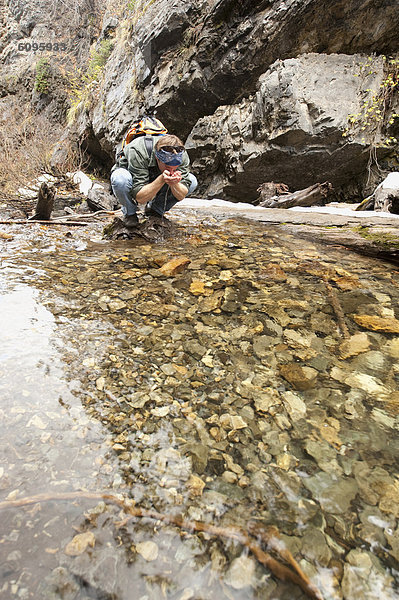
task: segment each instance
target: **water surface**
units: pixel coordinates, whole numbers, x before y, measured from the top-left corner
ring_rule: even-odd
[[[14,227],[12,241],[3,241],[0,275],[1,344],[0,361],[0,479],[1,501],[46,494],[49,500],[0,511],[0,598],[98,599],[298,599],[307,597],[296,585],[278,580],[240,544],[206,534],[192,533],[142,517],[121,523],[125,515],[119,507],[100,500],[103,492],[134,501],[138,506],[222,526],[248,527],[249,522],[278,528],[282,545],[287,547],[326,599],[397,599],[398,593],[399,520],[397,455],[399,342],[394,319],[399,318],[397,269],[389,264],[302,240],[283,230],[243,220],[207,217],[187,209],[174,218],[179,225],[176,235],[157,244],[102,241],[100,227],[61,229],[33,226],[29,231]],[[384,332],[359,325],[355,316],[388,318],[390,325]],[[159,267],[178,256],[191,261],[177,275],[164,275]],[[338,302],[351,338],[345,343],[336,308]],[[55,498],[64,492],[77,492],[76,498],[64,501]],[[71,553],[71,543],[81,533],[83,545]],[[98,500],[85,498],[79,492],[98,493]]]

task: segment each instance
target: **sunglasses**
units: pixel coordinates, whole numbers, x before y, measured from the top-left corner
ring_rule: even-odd
[[[176,154],[184,151],[185,150],[184,146],[162,146],[158,149],[164,151],[165,151],[169,153],[173,153]]]

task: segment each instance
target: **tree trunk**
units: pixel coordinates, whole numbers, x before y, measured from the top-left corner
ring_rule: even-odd
[[[46,221],[50,220],[51,215],[53,208],[56,194],[56,190],[54,186],[50,186],[44,181],[39,188],[38,197],[38,201],[36,206],[35,213],[29,220],[37,220]]]

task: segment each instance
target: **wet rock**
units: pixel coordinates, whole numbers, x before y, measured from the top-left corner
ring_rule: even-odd
[[[323,509],[334,514],[341,514],[347,512],[353,499],[354,499],[358,491],[358,487],[356,482],[353,478],[339,479],[323,472],[319,473],[312,477],[302,480],[305,487],[311,491],[313,495],[320,503]]]
[[[332,557],[332,552],[327,543],[325,537],[321,531],[314,527],[308,527],[302,539],[302,553],[306,558],[312,562],[315,562],[327,567]]]
[[[221,305],[224,294],[224,291],[218,291],[207,297],[202,300],[198,305],[197,312],[200,313],[208,313],[213,312],[219,309]]]
[[[306,452],[314,458],[321,469],[325,472],[338,475],[342,475],[342,469],[339,465],[336,458],[338,453],[326,442],[318,442],[308,439],[305,445]]]
[[[135,310],[141,314],[151,316],[155,316],[164,317],[168,315],[171,311],[171,306],[167,305],[157,302],[151,300],[144,302],[138,302],[135,306]]]
[[[371,412],[371,415],[373,419],[383,426],[395,429],[396,425],[396,420],[395,418],[388,415],[384,410],[377,408],[373,408]]]
[[[240,476],[244,474],[244,469],[238,464],[237,464],[229,454],[223,453],[223,457],[229,470]]]
[[[387,360],[383,353],[379,351],[371,351],[363,354],[355,358],[352,363],[354,368],[359,371],[362,371],[377,377],[381,377],[385,376],[388,367]]]
[[[382,317],[371,315],[354,315],[352,317],[357,324],[366,329],[373,331],[377,331],[389,333],[399,333],[399,320],[392,317]]]
[[[168,277],[174,276],[182,272],[189,264],[191,262],[189,258],[185,257],[177,257],[177,258],[170,260],[160,267],[159,272]]]
[[[316,336],[311,332],[300,332],[295,330],[285,329],[283,334],[283,338],[289,347],[294,348],[309,348],[311,345],[313,340]]]
[[[358,536],[372,548],[384,548],[386,544],[384,533],[380,526],[370,522],[359,524],[358,529]]]
[[[249,425],[239,416],[226,413],[220,416],[220,425],[224,428],[230,430],[236,430],[245,428]]]
[[[113,546],[98,549],[90,556],[86,553],[68,560],[68,569],[83,582],[94,589],[98,595],[109,595],[114,594],[116,590],[121,584],[121,573],[123,562]]]
[[[282,430],[288,430],[292,428],[292,424],[288,418],[283,414],[278,414],[274,416],[277,426]]]
[[[224,473],[223,471],[222,477],[225,482],[233,484],[237,482],[238,478],[237,474],[231,471],[225,471]]]
[[[276,462],[277,466],[285,471],[288,471],[293,469],[298,463],[297,459],[293,456],[289,454],[285,453],[282,454],[276,457]]]
[[[269,336],[264,335],[262,336],[258,336],[254,338],[253,345],[253,350],[256,356],[260,358],[264,358],[269,353],[270,349],[275,343],[275,339]]]
[[[175,559],[180,565],[188,561],[192,560],[192,558],[196,556],[200,556],[204,551],[204,546],[201,540],[197,536],[193,536],[188,539],[182,542],[179,546],[175,555]]]
[[[191,474],[190,477],[186,483],[186,486],[188,489],[191,497],[201,496],[203,492],[203,490],[206,484],[205,483],[201,478]]]
[[[227,496],[223,493],[215,490],[206,490],[203,495],[203,502],[209,512],[213,513],[216,517],[223,515],[226,511],[229,504],[229,500]]]
[[[145,560],[149,562],[153,561],[157,559],[159,550],[157,544],[151,541],[145,541],[136,544],[135,547],[136,552],[142,556]]]
[[[399,561],[399,525],[396,530],[392,530],[392,528],[385,529],[384,533],[387,540],[391,548],[389,551],[390,555],[397,561]]]
[[[384,386],[380,380],[370,375],[356,371],[347,373],[347,371],[334,366],[330,372],[330,376],[334,379],[351,387],[355,390],[361,390],[373,396],[378,400],[384,400],[388,398],[390,391],[388,387]]]
[[[198,342],[194,340],[189,340],[184,344],[184,348],[187,353],[195,357],[196,358],[202,358],[205,354],[207,350],[207,348],[202,345]]]
[[[394,600],[395,595],[391,587],[394,579],[388,574],[376,558],[371,553],[356,549],[350,551],[346,558],[346,563],[344,567],[344,575],[342,581],[342,590],[346,600],[368,600],[375,597],[375,590],[384,590],[384,597],[388,600]]]
[[[198,296],[205,295],[207,291],[210,295],[212,292],[210,289],[205,287],[205,282],[201,280],[195,280],[195,279],[191,282],[189,290],[193,295]],[[192,267],[192,263],[189,267],[190,268]]]
[[[119,299],[114,299],[116,300],[111,300],[108,304],[108,306],[111,312],[116,312],[125,308],[126,307],[126,303],[123,301]]]
[[[370,341],[366,333],[361,332],[352,336],[348,339],[341,343],[339,347],[340,355],[341,359],[346,359],[359,354],[368,350],[370,346]]]
[[[43,596],[47,600],[75,600],[81,588],[74,576],[64,567],[58,567],[49,574],[40,586]]]
[[[247,556],[240,556],[232,561],[225,577],[225,582],[231,587],[238,590],[243,589],[252,585],[254,581],[255,567],[254,559]]]
[[[399,359],[399,338],[394,338],[386,343],[382,348],[383,352],[388,354],[391,358]]]
[[[282,377],[288,381],[296,390],[306,390],[315,386],[318,373],[316,370],[310,367],[301,367],[300,365],[293,363],[279,364],[279,371]]]
[[[307,409],[306,410],[306,405],[300,397],[299,395],[289,391],[282,393],[284,405],[288,413],[293,421],[296,421],[300,419],[305,417]]]
[[[310,325],[313,331],[316,332],[321,333],[325,335],[332,335],[336,330],[336,325],[328,314],[320,311],[317,311],[310,316]]]
[[[399,504],[398,500],[399,490],[399,481],[395,480],[388,484],[383,491],[382,496],[378,505],[381,511],[386,512],[384,513],[392,514],[395,518],[399,518]]]
[[[283,328],[277,323],[274,320],[270,319],[266,319],[262,320],[263,327],[263,331],[264,335],[271,337],[276,340],[276,339],[281,338],[283,330]]]
[[[193,468],[196,473],[201,474],[204,472],[208,461],[209,449],[207,446],[201,444],[195,443],[189,443],[184,446],[184,450],[185,454],[191,457],[192,463]]]

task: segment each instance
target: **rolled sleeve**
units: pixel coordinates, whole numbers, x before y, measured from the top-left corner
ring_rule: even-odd
[[[191,180],[189,176],[190,172],[190,165],[189,158],[187,152],[184,152],[183,156],[183,160],[182,164],[178,169],[181,173],[182,174],[182,178],[181,183],[188,189],[189,189],[191,182]]]

